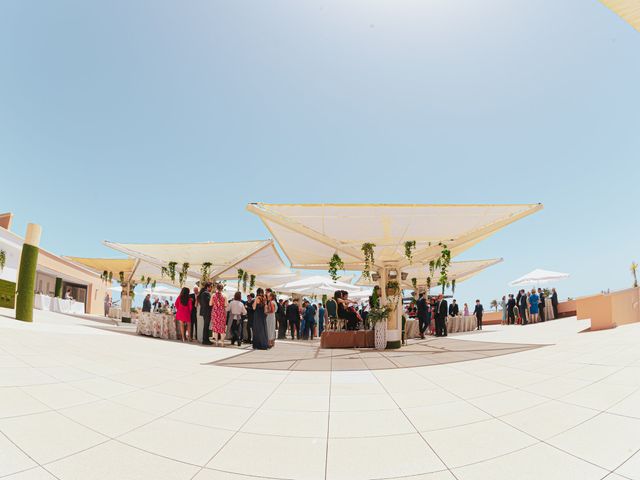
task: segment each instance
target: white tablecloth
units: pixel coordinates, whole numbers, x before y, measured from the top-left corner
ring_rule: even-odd
[[[405,339],[410,339],[419,337],[420,333],[419,332],[419,325],[417,319],[407,319],[405,325]]]
[[[85,313],[85,308],[84,303],[55,297],[51,297],[41,294],[36,294],[34,298],[34,307],[41,310],[45,310],[67,314],[79,314],[81,315]]]
[[[108,318],[112,318],[120,320],[122,316],[122,309],[119,307],[113,307],[113,306],[109,308]]]
[[[448,333],[457,333],[471,331],[476,329],[477,324],[475,316],[457,316],[453,317],[448,317],[447,323],[447,327]]]
[[[51,304],[51,299],[52,298],[47,295],[41,294],[36,294],[34,298],[34,308],[36,308],[42,310],[50,310]]]
[[[545,310],[544,308],[545,316],[545,320],[551,320],[555,319],[553,309],[553,307],[550,301],[549,301],[545,303]]]
[[[173,315],[156,313],[143,312],[138,316],[136,331],[138,334],[151,336],[159,338],[170,339],[174,340],[177,338],[176,329],[176,323]]]
[[[51,311],[68,314],[84,314],[85,312],[83,303],[74,300],[64,299],[55,297],[51,299]]]

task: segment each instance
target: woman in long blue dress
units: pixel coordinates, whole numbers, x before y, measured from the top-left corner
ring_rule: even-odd
[[[266,350],[269,348],[269,338],[268,336],[265,309],[266,300],[263,289],[259,288],[255,299],[253,303],[254,312],[253,331],[253,349]]]
[[[539,297],[534,289],[529,297],[531,319],[531,323],[537,323],[538,319],[539,311]]]

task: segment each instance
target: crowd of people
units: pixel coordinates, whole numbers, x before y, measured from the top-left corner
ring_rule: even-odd
[[[192,292],[188,287],[183,288],[174,304],[157,298],[152,302],[150,295],[145,296],[142,311],[175,313],[180,339],[184,342],[195,341],[199,336],[204,344],[224,347],[226,338],[230,337],[231,345],[251,344],[254,349],[266,350],[274,347],[276,339],[312,340],[325,330],[349,330],[370,329],[367,318],[370,305],[376,301],[375,291],[368,303],[359,304],[350,298],[347,291],[337,290],[331,298],[318,303],[305,299],[278,298],[271,289],[258,288],[255,294],[251,292],[244,301],[241,292],[237,291],[230,302],[223,293],[225,285],[208,282],[201,288],[194,286]],[[417,318],[421,339],[428,335],[447,337],[447,317],[474,315],[476,319],[476,330],[482,330],[484,307],[478,298],[475,303],[472,313],[466,302],[461,309],[455,298],[450,305],[443,295],[431,296],[421,292],[415,302],[410,302],[405,311],[407,318]],[[521,290],[515,295],[503,296],[500,305],[502,312],[502,324],[508,325],[544,322],[547,297],[541,288],[529,291]],[[554,314],[557,319],[558,296],[554,287],[549,295]],[[198,336],[198,317],[201,317],[201,331]]]
[[[507,325],[519,324],[524,325],[546,321],[545,309],[547,300],[547,296],[542,288],[533,289],[529,292],[522,288],[516,295],[512,294],[502,297],[500,304],[502,311],[502,324]],[[558,318],[558,296],[555,288],[552,288],[549,295],[554,317]]]

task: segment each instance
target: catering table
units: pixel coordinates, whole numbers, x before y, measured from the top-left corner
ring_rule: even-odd
[[[119,307],[113,307],[113,306],[109,308],[108,317],[111,318],[120,320],[122,316],[122,309]]]
[[[57,297],[52,297],[42,294],[36,294],[34,297],[34,308],[60,313],[69,314],[77,314],[81,315],[85,314],[85,307],[84,303],[69,299],[64,299]]]
[[[545,316],[545,321],[547,320],[551,320],[555,319],[554,314],[553,307],[550,301],[550,300],[547,302],[545,302],[545,306],[544,310]]]
[[[374,348],[374,330],[358,330],[356,331],[324,331],[321,336],[321,348]]]
[[[419,332],[419,325],[417,319],[407,319],[405,323],[405,339],[411,339],[419,337],[420,333]]]
[[[51,299],[52,298],[47,295],[41,294],[36,294],[34,298],[34,308],[36,308],[42,310],[50,310],[51,304]]]
[[[457,333],[471,331],[475,330],[477,326],[476,317],[471,315],[469,316],[452,316],[448,317],[447,322],[447,329],[448,333]]]
[[[176,324],[174,315],[157,313],[142,312],[138,317],[136,331],[138,334],[173,340],[177,339],[176,328]]]

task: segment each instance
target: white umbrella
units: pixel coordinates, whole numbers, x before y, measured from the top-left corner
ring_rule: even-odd
[[[180,289],[172,287],[166,286],[159,286],[153,289],[147,288],[144,290],[144,294],[151,294],[152,296],[163,297],[177,297],[180,293]]]
[[[516,286],[537,285],[556,282],[568,278],[569,274],[566,273],[556,272],[540,269],[535,269],[527,274],[509,283],[510,286]]]
[[[361,290],[360,287],[347,283],[338,281],[334,281],[329,277],[318,275],[314,275],[273,287],[273,290],[281,292],[290,293],[319,294],[331,294],[337,290],[344,290],[350,292],[357,292]]]

